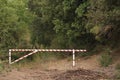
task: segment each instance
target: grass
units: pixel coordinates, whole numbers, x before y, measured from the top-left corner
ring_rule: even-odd
[[[0,61],[0,73],[6,72],[10,72],[12,68],[8,63],[8,61],[6,60],[2,61],[1,59]]]
[[[44,53],[40,52],[42,53],[38,53],[28,57],[29,58],[26,58],[14,64],[13,63],[14,68],[17,68],[17,70],[20,70],[21,66],[22,68],[26,67],[30,67],[28,68],[33,67],[33,65],[37,65],[35,64],[40,65],[41,65],[48,62],[61,59],[63,57],[60,57],[60,53],[54,53],[42,52]]]

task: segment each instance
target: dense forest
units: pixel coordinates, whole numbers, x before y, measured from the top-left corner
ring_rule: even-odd
[[[115,48],[120,46],[120,0],[0,0],[0,55],[2,54],[6,54],[10,48],[76,48],[80,49],[81,48],[85,48],[88,50],[92,50],[94,49],[98,46],[106,46],[111,48]]]

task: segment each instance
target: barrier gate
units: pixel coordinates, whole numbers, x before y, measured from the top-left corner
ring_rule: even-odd
[[[84,49],[9,49],[9,64],[12,64],[17,62],[35,53],[40,52],[72,52],[73,56],[72,54],[73,58],[73,66],[75,66],[75,52],[86,52],[86,50]],[[24,56],[17,59],[13,61],[12,60],[12,52],[31,52],[26,55],[24,55]]]

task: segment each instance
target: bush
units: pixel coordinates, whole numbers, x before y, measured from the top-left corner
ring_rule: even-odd
[[[117,71],[115,77],[116,80],[120,79],[120,71]]]
[[[120,64],[119,62],[116,66],[116,69],[119,70],[120,70]]]
[[[3,68],[3,64],[1,60],[0,61],[0,70],[1,72]]]
[[[3,67],[2,63],[1,65],[0,63],[0,71],[2,71]]]
[[[36,62],[41,62],[39,61],[43,62],[47,62],[54,59],[54,60],[57,59],[61,59],[62,57],[60,53],[48,52],[43,52],[35,54],[32,56],[32,60]]]
[[[117,63],[116,67],[115,65],[116,71],[115,79],[120,79],[120,63]]]
[[[104,53],[106,54],[102,54],[99,59],[100,64],[102,67],[106,67],[110,65],[112,62],[112,56],[108,53]]]

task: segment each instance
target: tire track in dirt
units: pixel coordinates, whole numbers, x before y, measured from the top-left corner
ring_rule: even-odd
[[[101,73],[93,71],[83,69],[79,69],[77,70],[70,70],[63,73],[59,75],[57,75],[55,80],[94,80],[107,79],[108,77],[103,73]]]

